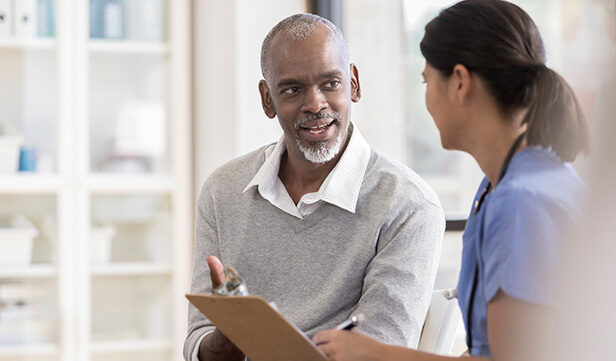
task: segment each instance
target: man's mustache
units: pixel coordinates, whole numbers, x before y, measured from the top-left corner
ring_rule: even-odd
[[[320,119],[327,119],[327,118],[338,121],[340,117],[338,113],[319,112],[317,113],[313,113],[309,115],[305,118],[295,123],[295,128],[297,131],[300,127],[308,122]]]

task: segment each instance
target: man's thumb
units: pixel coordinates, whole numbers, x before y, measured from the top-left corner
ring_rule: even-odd
[[[224,283],[226,279],[222,262],[218,258],[214,256],[207,257],[207,262],[210,270],[210,274],[213,288],[217,288]]]

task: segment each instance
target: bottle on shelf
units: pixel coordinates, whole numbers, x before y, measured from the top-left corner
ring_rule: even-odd
[[[55,0],[38,0],[38,36],[43,37],[55,37]]]
[[[32,145],[26,145],[21,147],[19,159],[19,172],[33,172],[37,170],[38,153],[36,147]]]
[[[105,5],[104,10],[104,37],[110,39],[119,39],[124,37],[124,18],[123,14],[124,10],[121,2],[117,0],[108,0]]]
[[[90,37],[94,39],[120,39],[125,37],[125,28],[124,23],[125,19],[124,4],[118,0],[90,0]]]
[[[0,174],[5,173],[12,173],[17,172],[19,168],[20,148],[23,144],[25,138],[18,132],[16,127],[11,123],[6,122],[4,123],[0,123]]]

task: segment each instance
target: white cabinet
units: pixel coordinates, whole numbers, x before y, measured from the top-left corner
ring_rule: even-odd
[[[0,360],[56,360],[60,361],[105,360],[180,360],[185,328],[187,303],[182,295],[189,289],[193,221],[190,58],[190,0],[3,0],[0,5],[21,2],[35,7],[32,19],[38,26],[18,32],[14,28],[0,34],[0,141],[20,139],[20,160],[10,155],[11,168],[0,174]],[[0,156],[16,152],[0,152]]]

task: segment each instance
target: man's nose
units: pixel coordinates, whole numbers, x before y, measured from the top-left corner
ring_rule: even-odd
[[[305,92],[304,97],[302,108],[303,112],[317,113],[327,108],[328,104],[327,99],[323,93],[319,88],[311,88],[309,91]]]

